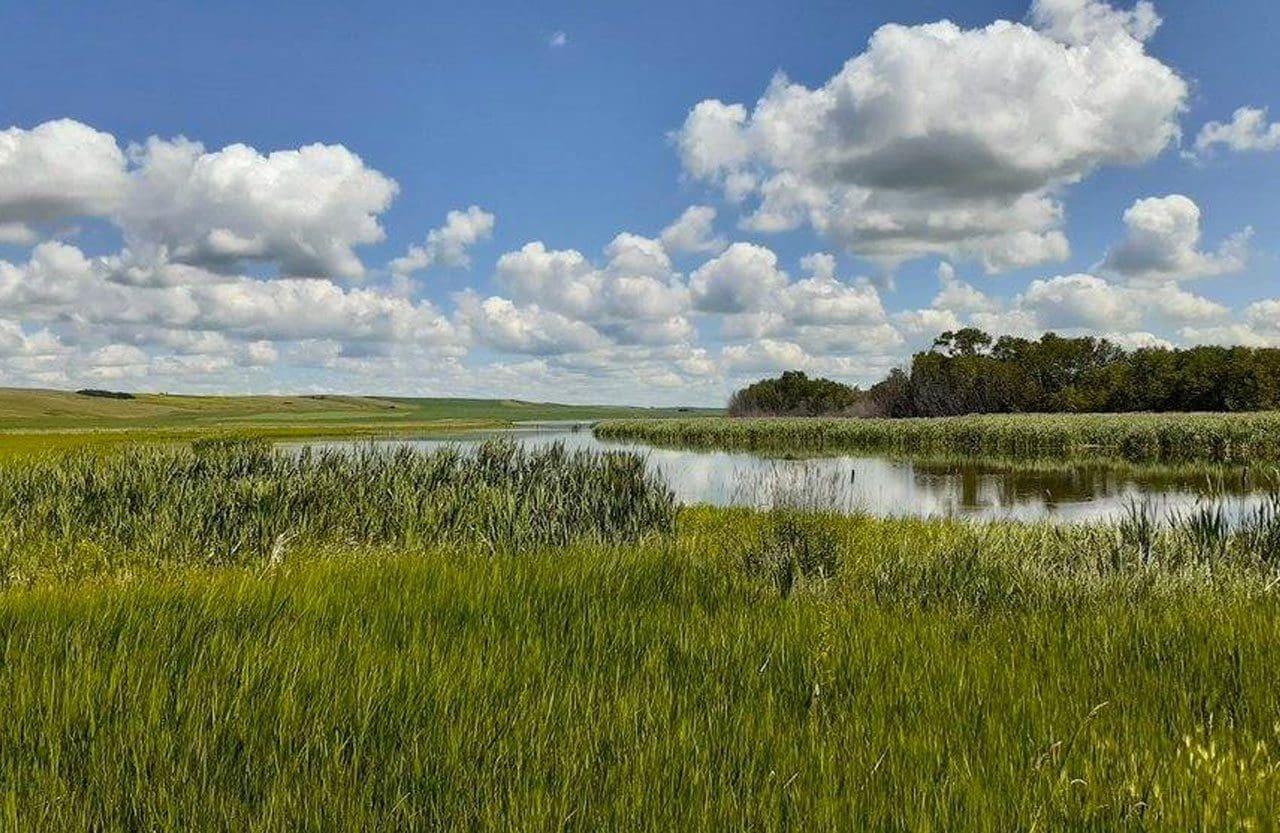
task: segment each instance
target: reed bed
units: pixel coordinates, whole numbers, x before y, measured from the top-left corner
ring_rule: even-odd
[[[281,559],[292,549],[329,546],[418,548],[446,544],[474,544],[495,552],[576,541],[623,542],[671,530],[676,508],[671,492],[634,453],[568,453],[561,445],[531,452],[511,442],[488,442],[471,454],[448,447],[428,454],[407,448],[360,447],[354,450],[280,450],[260,441],[204,441],[190,446],[137,446],[121,452],[80,451],[0,464],[0,585],[29,582],[43,577],[68,578],[127,569],[252,564]]]
[[[984,415],[937,418],[897,419],[708,418],[672,420],[608,420],[598,423],[593,430],[602,439],[691,447],[799,452],[882,451],[898,453],[1020,457],[1107,457],[1135,462],[1252,464],[1280,460],[1280,412],[1227,414],[1086,414]]]

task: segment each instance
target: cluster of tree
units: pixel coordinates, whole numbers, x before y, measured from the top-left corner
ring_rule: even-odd
[[[810,378],[802,371],[786,371],[779,378],[762,380],[735,392],[729,400],[728,413],[733,416],[778,415],[795,416],[850,415],[865,395],[857,388],[823,378]]]
[[[809,380],[794,370],[736,393],[729,412],[779,414],[851,414],[896,417],[1025,412],[1244,411],[1280,408],[1280,349],[1204,346],[1183,349],[1143,348],[1127,351],[1103,338],[1065,338],[1049,332],[1037,340],[1006,336],[997,339],[978,329],[968,328],[939,335],[931,349],[914,355],[909,370],[896,369],[866,392],[828,380]],[[820,383],[843,394],[789,400],[771,393],[784,388],[788,377],[797,390]]]
[[[133,394],[125,392],[96,389],[81,389],[76,391],[78,395],[101,398],[119,399],[126,400],[136,398]]]

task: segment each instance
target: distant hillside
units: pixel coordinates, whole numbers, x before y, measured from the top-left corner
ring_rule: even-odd
[[[77,392],[0,388],[0,430],[30,430],[39,429],[237,427],[300,425],[313,426],[374,425],[384,423],[390,428],[440,420],[501,423],[547,420],[589,420],[619,417],[659,417],[715,412],[707,409],[658,409],[603,406],[583,406],[503,400],[441,398],[385,398],[333,395],[264,396],[190,396],[159,394],[137,394],[127,399],[102,390]]]

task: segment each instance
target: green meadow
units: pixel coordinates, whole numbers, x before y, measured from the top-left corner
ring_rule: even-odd
[[[36,447],[87,435],[106,441],[113,437],[127,441],[163,438],[193,438],[216,432],[282,438],[372,436],[506,426],[517,422],[566,420],[591,421],[607,418],[662,418],[716,413],[711,409],[666,409],[542,403],[515,400],[371,397],[327,395],[268,396],[196,396],[147,393],[127,394],[128,398],[61,391],[0,388],[0,446],[23,444]]]

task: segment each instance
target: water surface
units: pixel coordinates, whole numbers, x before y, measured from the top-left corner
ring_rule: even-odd
[[[1221,467],[1147,467],[1093,460],[1070,463],[1034,463],[965,459],[917,460],[872,454],[783,459],[742,451],[718,451],[659,448],[636,442],[604,441],[593,436],[588,425],[572,423],[537,423],[504,430],[478,431],[411,439],[373,440],[373,445],[414,447],[426,450],[452,445],[467,449],[492,438],[508,438],[534,448],[561,442],[568,450],[622,450],[643,453],[684,504],[766,507],[786,503],[883,516],[959,517],[988,520],[1087,522],[1117,519],[1137,503],[1149,504],[1161,517],[1192,511],[1210,499],[1221,504],[1231,520],[1263,504],[1268,478],[1255,472]],[[369,445],[369,440],[322,443],[330,448]]]

